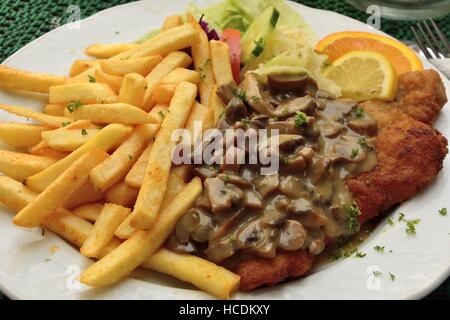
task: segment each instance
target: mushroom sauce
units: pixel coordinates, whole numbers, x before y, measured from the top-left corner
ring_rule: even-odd
[[[317,255],[323,251],[326,243],[338,237],[354,234],[359,231],[358,216],[360,212],[346,186],[346,179],[356,176],[363,172],[372,170],[377,164],[373,138],[377,130],[377,124],[354,101],[334,98],[331,94],[318,90],[316,83],[305,75],[283,75],[271,76],[263,80],[250,72],[238,88],[232,83],[222,86],[218,93],[227,106],[218,124],[218,129],[278,129],[280,168],[276,174],[260,175],[260,165],[197,165],[192,172],[203,179],[204,191],[195,204],[178,222],[175,230],[166,245],[175,251],[199,254],[212,261],[225,264],[239,257],[275,257],[277,250],[308,250],[310,254]]]

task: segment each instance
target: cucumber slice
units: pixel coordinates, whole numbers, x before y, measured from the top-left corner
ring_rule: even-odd
[[[244,34],[241,40],[242,53],[242,57],[241,57],[243,64],[247,64],[249,62],[253,59],[259,56],[264,50],[266,46],[268,40],[271,34],[275,28],[277,24],[280,14],[278,10],[272,6],[268,6],[263,12],[248,28]]]

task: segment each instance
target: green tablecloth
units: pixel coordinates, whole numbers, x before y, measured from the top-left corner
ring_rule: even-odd
[[[107,1],[85,0],[31,0],[27,1],[17,0],[1,0],[0,7],[0,62],[31,41],[58,26],[62,21],[66,21],[68,17],[66,11],[69,5],[77,5],[80,7],[82,16],[84,18],[106,8],[125,3],[131,2],[126,0],[111,0]],[[364,22],[367,21],[368,15],[351,7],[342,0],[296,0],[296,1],[312,7],[334,11],[346,15]],[[401,40],[414,40],[409,27],[414,22],[396,22],[383,19],[381,24],[382,30]],[[450,298],[450,278],[432,294],[428,298],[441,298],[446,299]],[[444,18],[438,20],[441,27],[446,35],[450,38],[450,14]],[[0,298],[5,298],[1,293]]]

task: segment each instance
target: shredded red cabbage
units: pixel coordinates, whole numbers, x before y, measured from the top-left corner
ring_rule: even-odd
[[[208,23],[204,21],[203,20],[204,15],[203,14],[200,18],[199,23],[203,30],[204,30],[208,37],[208,40],[220,40],[218,33],[213,29],[210,30]]]

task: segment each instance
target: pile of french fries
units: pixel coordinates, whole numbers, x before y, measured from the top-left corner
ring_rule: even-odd
[[[216,94],[217,87],[233,80],[227,43],[210,40],[194,17],[188,14],[186,23],[181,16],[166,17],[161,33],[141,43],[111,44],[93,44],[84,51],[95,59],[74,60],[68,77],[28,72],[0,66],[0,86],[7,89],[48,94],[48,103],[40,113],[24,107],[0,104],[0,109],[19,116],[35,120],[37,124],[0,122],[0,140],[21,152],[0,151],[0,202],[16,211],[13,223],[19,226],[30,228],[44,226],[80,249],[81,254],[97,260],[80,275],[80,282],[95,287],[108,285],[118,282],[139,266],[174,276],[220,298],[227,299],[239,286],[239,277],[222,267],[196,256],[176,253],[163,248],[177,221],[192,205],[202,190],[202,183],[197,177],[189,181],[189,165],[172,166],[172,152],[177,142],[171,140],[172,131],[182,127],[192,131],[195,121],[202,121],[204,130],[215,126],[225,107]]]

